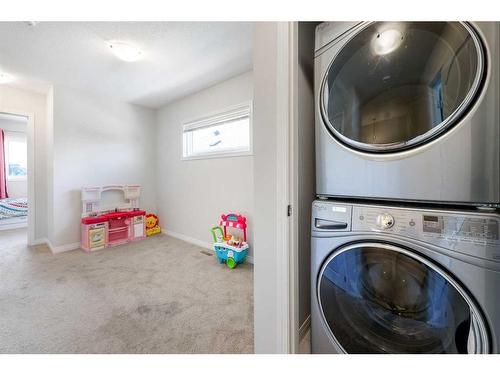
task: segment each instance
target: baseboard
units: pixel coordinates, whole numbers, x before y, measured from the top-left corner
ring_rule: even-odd
[[[302,340],[303,338],[307,333],[310,329],[311,317],[309,314],[301,325],[299,329],[299,340]]]
[[[28,245],[32,246],[43,245],[47,245],[48,247],[48,239],[44,238],[40,238],[42,239],[38,239],[34,240],[31,244]]]
[[[180,233],[168,230],[162,229],[162,233],[164,234],[181,240],[192,244],[206,249],[213,250],[213,244],[208,242],[203,241]],[[253,264],[253,257],[251,256],[247,256],[247,262]]]
[[[203,248],[212,250],[213,248],[212,244],[211,243],[202,241],[186,235],[180,233],[162,229],[162,233],[167,235],[181,240]]]
[[[58,246],[54,246],[48,239],[46,243],[49,248],[53,254],[56,254],[69,251],[75,250],[80,248],[80,242],[77,242]]]
[[[54,246],[48,239],[39,239],[34,241],[33,245],[46,244],[54,255],[55,254],[75,250],[80,248],[80,242],[77,242],[58,246]],[[163,230],[162,233],[181,240],[203,248],[212,250],[213,246],[211,243],[202,241],[186,235],[179,233],[167,230]],[[248,255],[247,261],[253,265],[253,257]]]

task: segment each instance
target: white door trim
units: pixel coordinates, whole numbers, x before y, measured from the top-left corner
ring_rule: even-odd
[[[28,188],[28,215],[27,219],[28,227],[28,245],[33,245],[35,241],[35,210],[36,206],[35,195],[35,175],[36,177],[35,168],[35,117],[34,113],[12,108],[4,107],[0,107],[0,113],[6,113],[26,117],[28,122],[27,125],[27,158],[28,174],[27,178]]]
[[[299,62],[298,49],[298,22],[291,22],[290,26],[289,61],[290,66],[289,121],[289,137],[290,141],[289,150],[289,166],[290,174],[289,178],[290,200],[294,211],[291,217],[291,230],[289,234],[290,242],[290,258],[289,262],[290,274],[290,333],[290,353],[300,353],[300,342],[301,338],[300,329],[299,304],[299,251],[298,247],[299,241],[299,221],[298,215],[299,209],[298,188],[299,184],[298,177],[298,135],[298,66]]]
[[[293,57],[295,39],[294,34],[295,23],[291,22],[279,22],[277,29],[277,182],[276,186],[277,202],[277,221],[276,246],[278,255],[277,262],[277,335],[277,353],[296,353],[298,346],[298,336],[297,295],[296,258],[293,251],[294,245],[293,231],[291,225],[292,221],[288,215],[288,207],[291,203],[294,192],[293,186],[292,161],[293,152],[292,135],[293,128],[292,123],[294,119],[293,88],[295,63]]]

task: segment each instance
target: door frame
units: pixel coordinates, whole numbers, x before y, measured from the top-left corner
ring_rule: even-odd
[[[296,237],[298,225],[297,217],[294,213],[297,203],[294,168],[296,155],[295,148],[296,109],[295,101],[297,86],[297,48],[298,22],[278,22],[277,29],[277,185],[277,208],[277,231],[276,235],[277,257],[277,336],[278,353],[298,353],[299,343],[298,288],[298,242]]]
[[[35,175],[36,177],[35,168],[35,127],[34,123],[35,119],[34,113],[18,109],[6,107],[0,107],[0,113],[10,114],[25,117],[27,118],[27,166],[28,170],[27,179],[27,194],[28,204],[27,227],[27,242],[29,246],[34,245],[35,241],[35,225],[36,217],[35,213],[36,209],[35,192]]]

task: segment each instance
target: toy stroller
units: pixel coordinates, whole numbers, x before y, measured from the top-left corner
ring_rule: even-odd
[[[211,229],[214,240],[214,249],[219,263],[224,263],[231,269],[235,268],[237,264],[244,263],[248,254],[249,245],[246,241],[246,230],[247,226],[245,216],[234,214],[223,215],[221,217],[220,226],[217,226]],[[227,228],[229,227],[239,229],[243,231],[243,239],[239,239],[227,234]]]

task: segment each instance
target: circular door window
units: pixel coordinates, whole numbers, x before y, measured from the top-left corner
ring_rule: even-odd
[[[479,311],[469,296],[450,276],[432,263],[411,251],[393,245],[376,243],[350,244],[332,254],[321,269],[318,281],[318,297],[324,320],[334,340],[347,353],[487,353],[489,349],[486,327]]]
[[[338,140],[358,150],[370,152],[393,152],[417,146],[437,136],[453,126],[470,106],[477,95],[484,73],[484,54],[481,42],[472,27],[466,23],[456,22],[373,22],[366,25],[341,48],[329,67],[322,85],[320,100],[323,118],[329,130]]]

